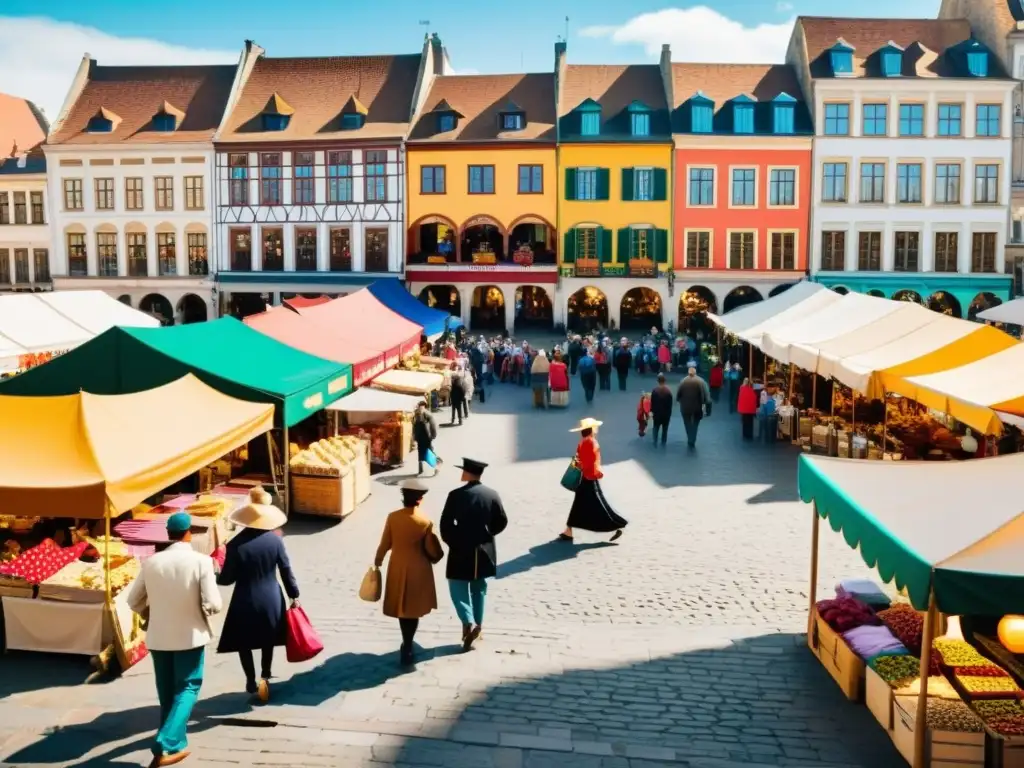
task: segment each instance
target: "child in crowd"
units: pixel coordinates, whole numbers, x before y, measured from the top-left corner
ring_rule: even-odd
[[[638,433],[640,438],[644,438],[649,421],[651,409],[651,402],[650,393],[642,392],[640,400],[637,409]]]

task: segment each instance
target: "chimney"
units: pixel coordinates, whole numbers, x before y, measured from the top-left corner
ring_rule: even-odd
[[[567,43],[564,41],[559,41],[555,43],[555,72],[557,73],[561,71],[565,63],[567,51]]]
[[[17,141],[15,139],[10,153],[10,157],[13,158],[17,157],[19,153],[19,149]]]
[[[445,64],[447,55],[439,35],[435,32],[430,35],[430,44],[432,53],[433,69],[433,74],[439,76],[445,74]]]
[[[671,56],[671,49],[669,44],[663,44],[659,64],[663,87],[668,107],[671,113],[674,106],[674,93]]]

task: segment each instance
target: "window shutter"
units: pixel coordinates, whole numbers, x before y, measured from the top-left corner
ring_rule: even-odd
[[[577,229],[570,229],[564,233],[564,243],[561,261],[566,264],[571,264],[575,262],[577,245]]]
[[[634,200],[634,168],[623,168],[621,174],[622,181],[621,198],[624,201],[630,201]]]
[[[600,261],[603,263],[610,263],[613,261],[612,238],[612,231],[598,226],[597,236],[598,234],[598,244]]]
[[[653,172],[653,200],[658,201],[667,201],[667,170],[663,168],[655,168]]]
[[[567,168],[565,171],[565,191],[564,198],[567,200],[576,200],[576,182],[577,172],[575,168]]]
[[[619,263],[625,264],[632,257],[631,242],[631,229],[627,227],[618,230],[618,246],[618,257]]]
[[[659,264],[669,264],[668,230],[663,229],[653,229],[655,261]]]
[[[599,168],[596,170],[597,184],[597,192],[596,199],[601,200],[609,200],[610,180],[609,181],[610,173],[608,168]]]

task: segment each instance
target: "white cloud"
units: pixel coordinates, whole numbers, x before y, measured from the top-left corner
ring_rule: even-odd
[[[778,0],[775,7],[777,12],[782,13],[788,13],[794,11],[794,5],[790,2],[786,2],[786,0]]]
[[[88,53],[102,65],[137,65],[235,63],[240,55],[242,40],[235,51],[194,49],[144,38],[115,37],[97,29],[40,17],[0,17],[0,91],[30,99],[43,109],[51,122],[56,119],[84,53]]]
[[[754,63],[770,63],[783,61],[793,26],[793,21],[777,24],[762,24],[752,27],[747,27],[706,6],[697,6],[688,9],[674,8],[638,15],[620,26],[593,26],[582,29],[579,34],[586,37],[608,38],[618,45],[642,45],[649,55],[659,55],[663,43],[671,44],[674,60],[686,61]]]

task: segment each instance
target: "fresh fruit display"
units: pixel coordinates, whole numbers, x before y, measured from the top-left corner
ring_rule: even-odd
[[[894,687],[899,687],[895,684],[903,685],[919,674],[920,660],[912,655],[902,655],[893,655],[877,656],[870,661],[870,665],[878,674],[884,680]]]
[[[927,694],[929,698],[933,697],[942,699],[961,700],[961,696],[945,677],[935,675],[928,678]],[[920,692],[920,678],[915,676],[912,680],[902,681],[898,686],[894,684],[894,695],[903,696],[918,696]]]
[[[949,670],[956,676],[985,677],[994,677],[996,678],[1009,677],[1009,673],[1000,667],[990,664],[982,666],[954,667]]]
[[[141,567],[140,561],[132,556],[118,560],[112,558],[110,576],[112,594],[116,595],[123,589],[133,583],[139,574]],[[104,563],[98,563],[90,568],[81,575],[81,586],[87,589],[98,590],[105,589]]]
[[[842,633],[866,624],[876,625],[880,623],[878,618],[874,611],[864,603],[848,596],[834,599],[819,601],[816,606],[819,616],[831,627],[838,632]]]
[[[987,666],[991,666],[991,662],[983,656],[972,646],[964,640],[945,638],[939,638],[934,641],[933,647],[939,654],[944,665],[951,668]]]
[[[968,705],[962,701],[936,698],[929,696],[927,702],[927,726],[933,730],[938,730],[971,733],[978,733],[983,731],[982,721],[973,713]]]
[[[954,682],[963,689],[969,698],[1007,698],[1019,695],[1021,690],[1014,680],[1008,677],[976,677],[955,675]]]
[[[976,701],[973,706],[976,712],[986,721],[995,717],[1024,717],[1024,708],[1018,700],[1014,699],[989,699],[991,700]]]
[[[921,650],[923,627],[923,616],[912,607],[904,603],[898,603],[887,609],[879,612],[877,616],[908,649],[914,654],[920,654]]]
[[[323,439],[298,452],[290,460],[290,469],[297,474],[340,477],[344,470],[354,461],[357,454],[351,443],[352,439],[340,436]]]
[[[1024,735],[1024,716],[1003,716],[993,717],[985,721],[990,728],[1000,734],[1006,736],[1020,736]]]

